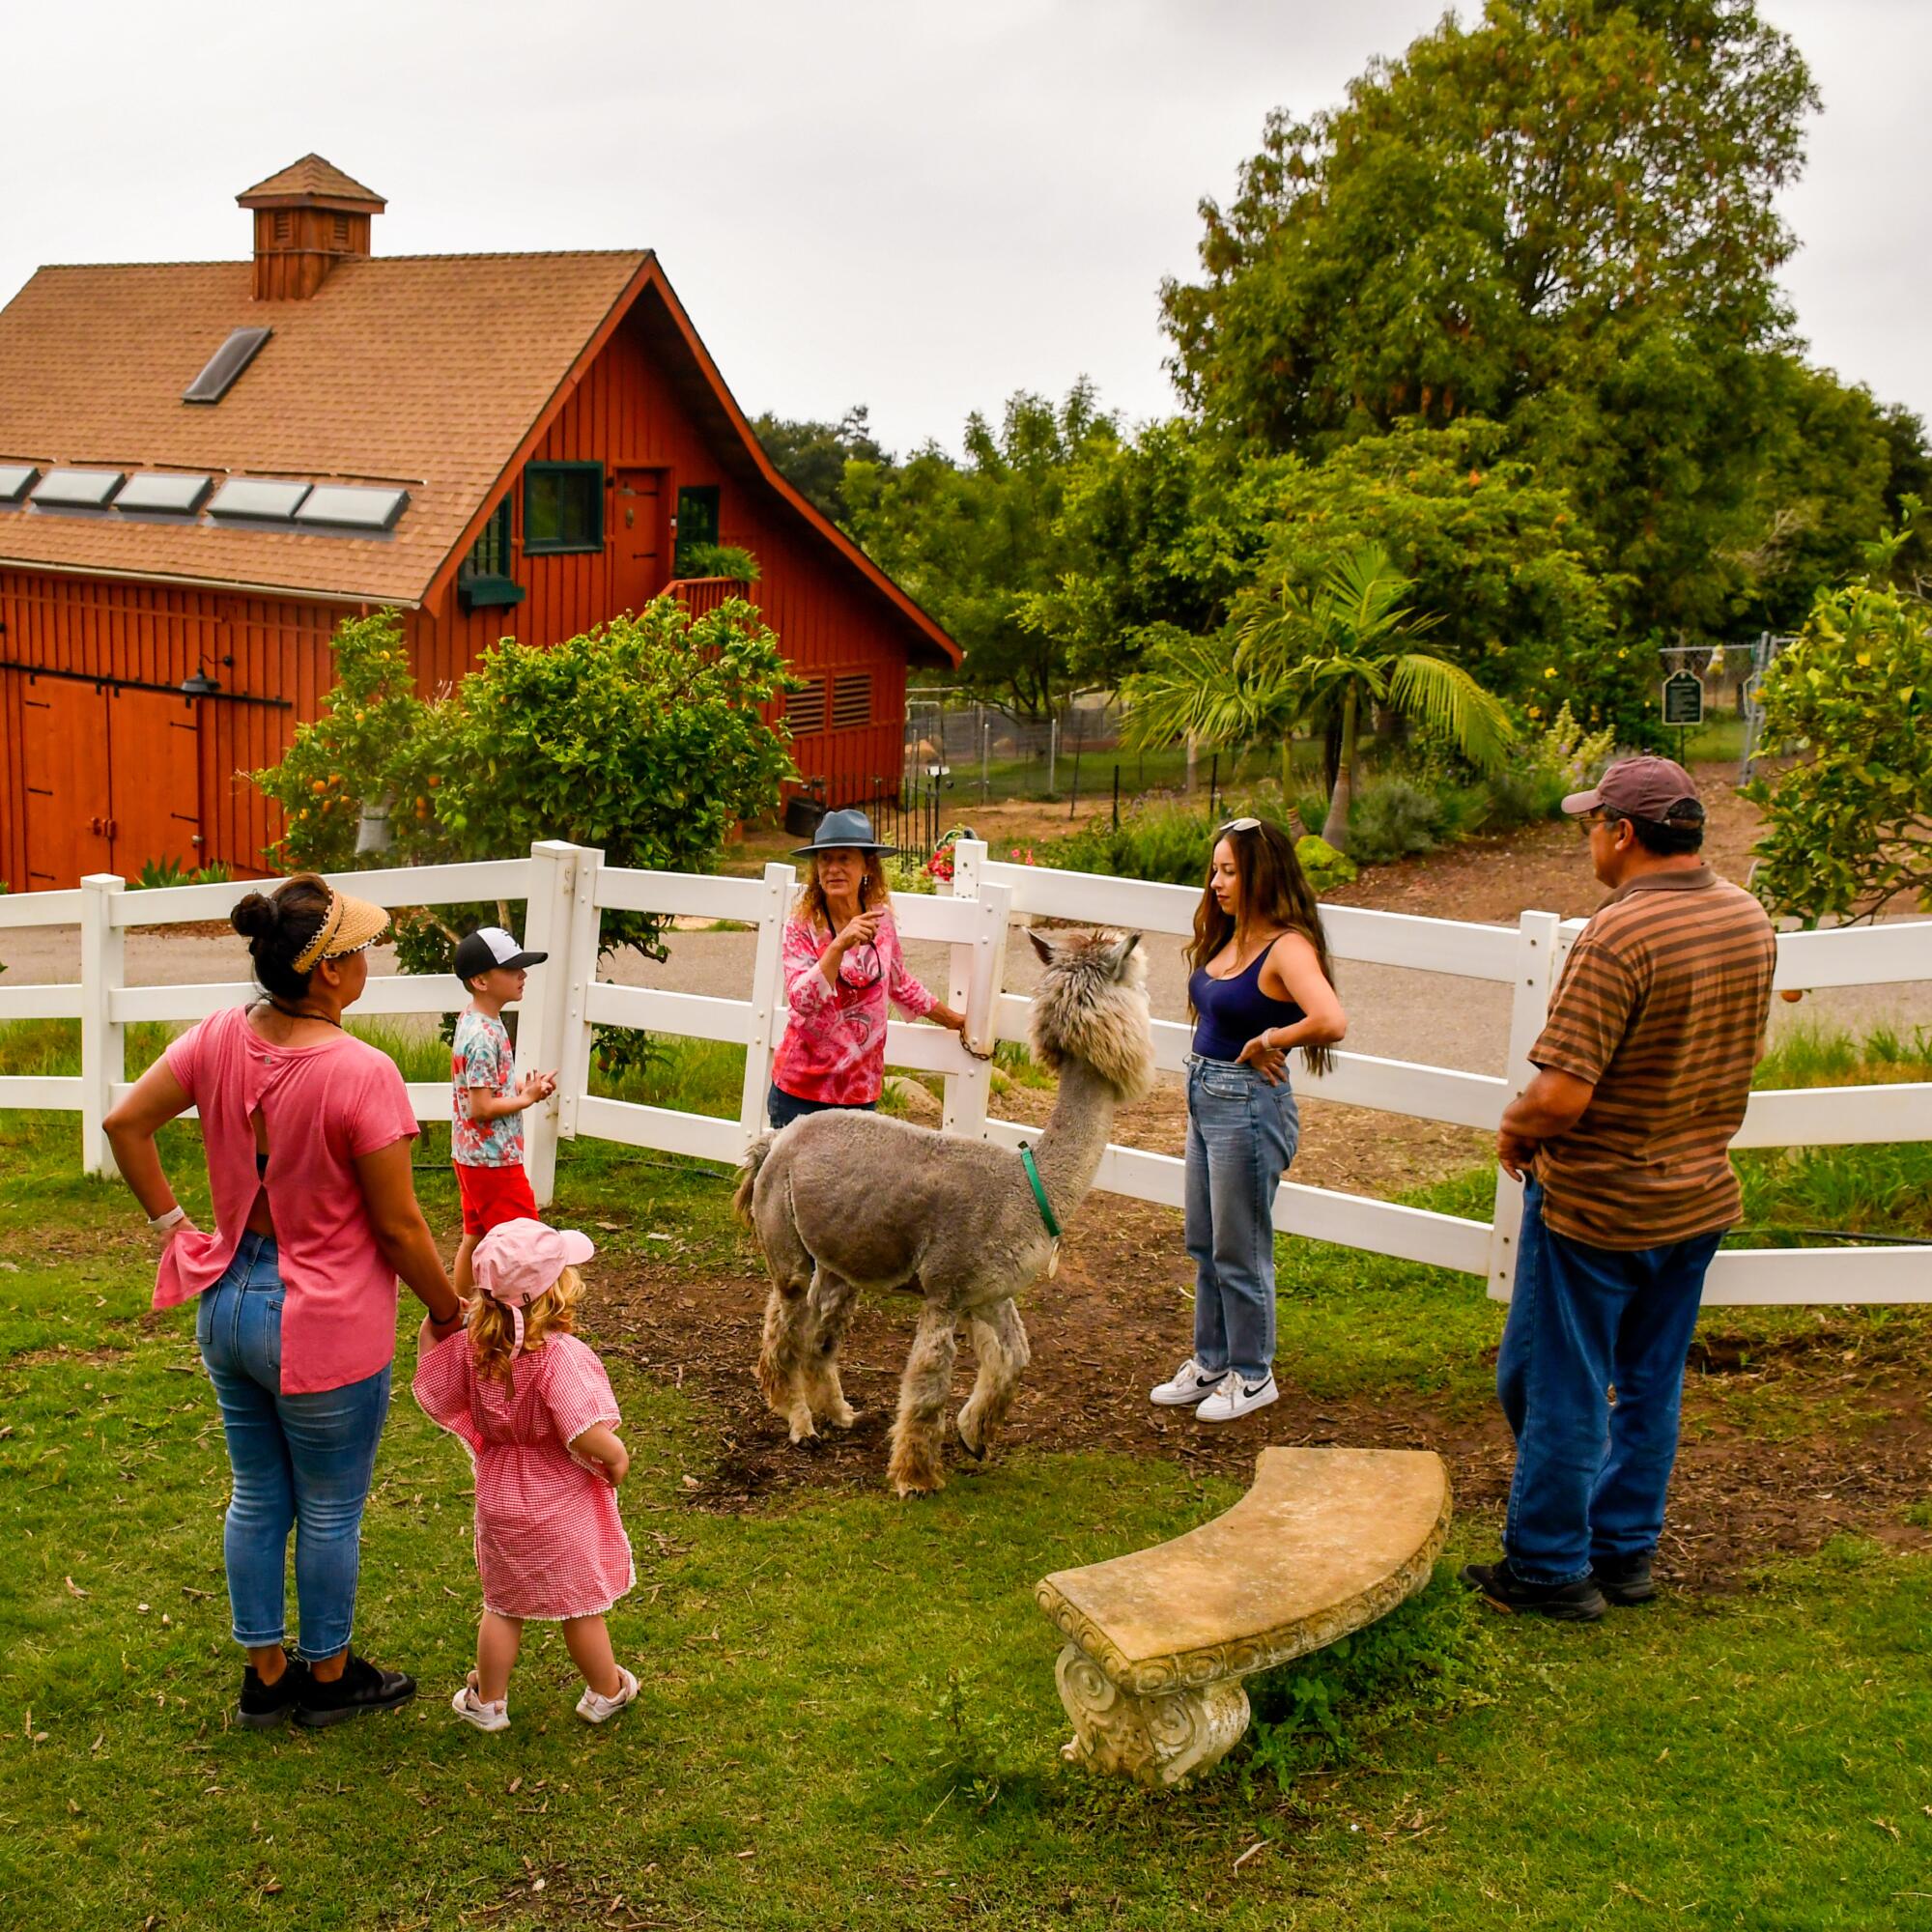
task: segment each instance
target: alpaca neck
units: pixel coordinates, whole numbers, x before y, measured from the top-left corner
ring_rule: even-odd
[[[1117,1103],[1117,1092],[1085,1062],[1069,1058],[1062,1065],[1057,1101],[1036,1151],[1037,1164],[1055,1215],[1064,1225],[1090,1189],[1110,1134]]]

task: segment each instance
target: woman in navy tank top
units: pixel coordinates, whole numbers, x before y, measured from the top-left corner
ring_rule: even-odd
[[[1298,1142],[1298,1113],[1288,1078],[1287,1056],[1298,1047],[1311,1070],[1325,1071],[1346,1030],[1316,900],[1286,831],[1271,823],[1247,816],[1220,827],[1189,950],[1189,1001],[1195,1028],[1188,1063],[1188,1130],[1185,1166],[1185,1240],[1197,1271],[1194,1352],[1171,1379],[1150,1391],[1155,1405],[1192,1407],[1203,1422],[1229,1421],[1278,1400],[1271,1367],[1275,1349],[1274,1198]]]

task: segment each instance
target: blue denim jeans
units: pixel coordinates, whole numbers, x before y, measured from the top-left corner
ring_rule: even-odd
[[[285,1573],[289,1533],[296,1530],[296,1577],[299,1623],[298,1657],[311,1662],[331,1658],[351,1643],[359,1564],[359,1529],[389,1399],[391,1368],[337,1389],[290,1395],[280,1389],[282,1289],[273,1237],[244,1232],[228,1272],[201,1295],[197,1309],[196,1339],[220,1407],[234,1482],[223,1540],[234,1636],[244,1647],[272,1647],[285,1635]]]
[[[1261,1383],[1271,1373],[1276,1332],[1273,1206],[1280,1179],[1294,1155],[1299,1134],[1298,1109],[1286,1078],[1272,1086],[1246,1065],[1189,1057],[1187,1082],[1188,1124],[1184,1178],[1184,1227],[1186,1250],[1196,1265],[1194,1357],[1209,1375],[1232,1368],[1249,1384]]]
[[[1594,1563],[1650,1553],[1661,1533],[1677,1445],[1682,1383],[1707,1268],[1721,1237],[1718,1233],[1645,1250],[1594,1248],[1550,1230],[1542,1218],[1543,1189],[1532,1180],[1526,1188],[1513,1295],[1497,1363],[1497,1393],[1518,1446],[1503,1544],[1512,1569],[1528,1582],[1564,1583],[1588,1576]]]
[[[773,1129],[778,1130],[806,1116],[828,1111],[876,1111],[877,1102],[854,1103],[840,1103],[809,1099],[790,1094],[773,1084],[769,1089],[766,1111]]]

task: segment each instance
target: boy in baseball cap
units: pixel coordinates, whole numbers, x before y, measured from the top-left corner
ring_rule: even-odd
[[[527,1071],[517,1080],[511,1044],[500,1015],[505,1006],[523,997],[528,967],[545,961],[547,952],[525,951],[511,933],[491,925],[472,932],[459,942],[452,966],[471,994],[470,1004],[458,1017],[452,1047],[452,1153],[462,1205],[463,1232],[452,1274],[457,1293],[468,1300],[472,1290],[471,1258],[479,1237],[500,1223],[518,1218],[537,1219],[539,1214],[526,1170],[522,1112],[549,1097],[555,1091],[555,1072]]]

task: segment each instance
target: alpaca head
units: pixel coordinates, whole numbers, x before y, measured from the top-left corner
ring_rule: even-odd
[[[1154,1059],[1139,933],[1120,934],[1103,930],[1075,931],[1051,938],[1030,929],[1028,936],[1045,969],[1031,1007],[1030,1044],[1034,1057],[1055,1073],[1069,1057],[1085,1063],[1112,1087],[1122,1103],[1137,1101],[1152,1087]]]

